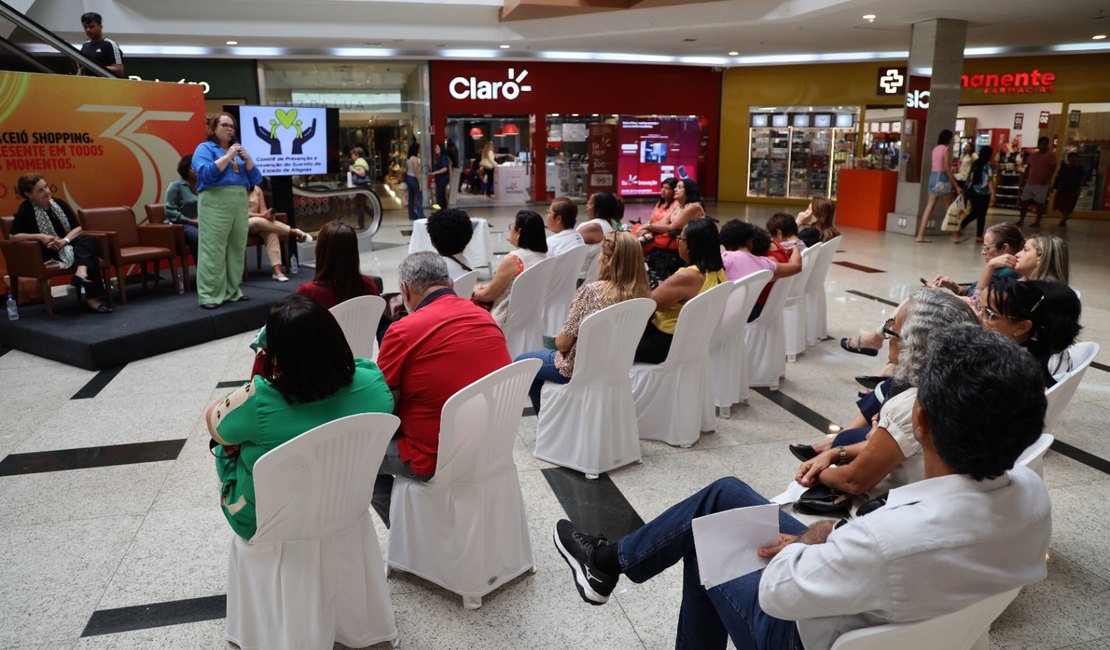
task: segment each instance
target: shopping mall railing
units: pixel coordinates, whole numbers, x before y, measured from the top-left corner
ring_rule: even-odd
[[[377,233],[381,225],[382,215],[382,207],[380,199],[374,191],[366,187],[342,188],[335,189],[320,185],[311,185],[304,187],[293,185],[293,200],[297,227],[302,230],[316,232],[328,222],[337,220],[346,223],[359,231],[360,236],[371,237]]]

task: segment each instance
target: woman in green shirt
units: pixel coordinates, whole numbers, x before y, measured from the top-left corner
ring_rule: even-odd
[[[206,415],[221,486],[221,507],[230,525],[237,534],[249,541],[256,529],[253,466],[265,453],[317,426],[353,414],[380,412],[392,413],[394,405],[390,390],[377,366],[367,359],[354,359],[343,333],[333,316],[314,300],[294,294],[274,305],[267,322],[267,342],[264,365],[269,381],[258,374],[247,384],[211,406]]]

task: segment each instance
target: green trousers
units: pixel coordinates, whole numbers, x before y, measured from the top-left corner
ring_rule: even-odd
[[[200,304],[216,304],[238,300],[242,295],[240,290],[248,228],[248,203],[246,189],[242,186],[219,186],[207,188],[201,192],[198,201],[199,234],[197,268],[197,284],[198,300]]]

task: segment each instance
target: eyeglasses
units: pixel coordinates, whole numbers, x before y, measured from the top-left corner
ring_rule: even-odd
[[[982,246],[981,251],[980,252],[985,253],[992,249],[997,248],[1001,247],[1000,246],[999,244],[989,244]]]
[[[674,238],[677,239],[675,240],[684,242],[688,240],[688,238],[682,235],[680,235]]]
[[[900,340],[900,334],[893,329],[895,322],[895,318],[888,318],[881,329],[884,339],[888,339],[892,338]]]
[[[1001,314],[980,303],[978,299],[972,300],[972,306],[977,313],[986,320],[992,322],[996,320],[1004,318],[1013,320],[1013,317]]]
[[[221,123],[217,125],[217,126],[221,128],[229,128],[234,129],[235,125],[232,123]]]

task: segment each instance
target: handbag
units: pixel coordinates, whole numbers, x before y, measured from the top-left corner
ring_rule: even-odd
[[[852,495],[844,493],[823,484],[819,484],[805,491],[793,506],[795,511],[802,514],[828,516],[849,517],[852,503]]]
[[[947,210],[945,220],[942,226],[942,231],[949,232],[957,232],[960,228],[960,224],[965,217],[970,213],[970,205],[961,193],[952,203]]]

